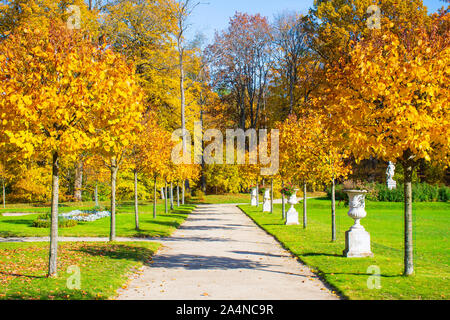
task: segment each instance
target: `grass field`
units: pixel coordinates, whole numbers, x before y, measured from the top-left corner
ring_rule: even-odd
[[[403,270],[403,203],[394,203],[366,202],[367,217],[361,222],[371,236],[373,258],[344,258],[342,254],[345,247],[344,234],[354,222],[347,215],[348,208],[342,206],[337,208],[337,242],[331,243],[331,201],[323,199],[308,200],[308,226],[305,231],[302,226],[285,226],[281,216],[281,205],[274,205],[274,214],[261,213],[261,206],[257,209],[248,205],[240,206],[255,222],[279,240],[284,246],[316,271],[345,297],[353,299],[450,299],[450,248],[449,244],[450,228],[450,203],[413,203],[414,214],[415,275],[407,278],[402,276]],[[368,284],[371,280],[369,266],[378,266],[381,272],[381,289],[369,289]],[[296,207],[299,214],[299,220],[302,221],[302,206],[300,202]]]
[[[153,219],[153,206],[150,204],[143,204],[139,206],[140,218],[140,230],[136,232],[135,228],[134,205],[130,202],[126,202],[118,205],[117,209],[116,224],[116,235],[119,237],[163,237],[168,236],[183,223],[187,216],[195,207],[194,205],[175,206],[174,210],[165,215],[164,211],[164,204],[157,204],[157,219]],[[32,226],[33,221],[37,218],[38,214],[33,214],[29,215],[15,217],[7,216],[0,216],[0,237],[30,237],[49,236],[49,228],[36,228]],[[69,237],[105,237],[109,236],[110,224],[110,218],[104,218],[93,222],[79,222],[77,226],[70,228],[59,228],[59,235]],[[61,213],[77,209],[88,209],[93,207],[88,205],[82,206],[72,206],[62,207]],[[8,208],[1,212],[24,212],[29,209],[31,210],[27,212],[35,212],[33,208],[26,208]],[[43,208],[43,212],[48,212],[49,208]]]
[[[97,300],[102,300],[114,297],[117,289],[125,285],[129,273],[136,270],[144,264],[151,263],[151,257],[156,251],[160,245],[156,243],[140,243],[129,242],[125,243],[60,243],[58,251],[58,278],[47,278],[48,258],[48,244],[42,243],[0,243],[0,299],[55,300]],[[79,269],[80,281],[80,287],[76,289],[76,283],[72,279],[76,276],[75,271],[68,268],[75,265]]]
[[[48,258],[48,243],[0,243],[0,299],[73,299],[77,300],[88,299],[106,299],[114,297],[117,289],[124,285],[130,272],[146,263],[150,263],[151,257],[161,244],[135,242],[115,243],[60,243],[58,250],[58,277],[54,279],[47,278]],[[159,237],[170,236],[174,230],[180,226],[196,206],[186,205],[177,207],[168,214],[164,214],[164,204],[157,205],[157,219],[153,219],[153,205],[146,203],[140,205],[140,230],[136,232],[135,227],[134,207],[133,203],[120,203],[118,207],[118,212],[116,220],[116,236],[121,237]],[[26,205],[14,205],[7,208],[2,212],[36,212],[36,214],[21,216],[0,216],[0,237],[12,237],[49,236],[49,228],[34,228],[32,224],[38,214],[48,212],[49,208]],[[59,229],[59,236],[86,237],[109,237],[110,219],[104,218],[93,222],[80,222],[76,227]],[[71,274],[67,273],[69,266],[78,266],[81,276],[81,289],[72,289],[66,284]],[[77,209],[92,209],[93,203],[85,203],[80,205],[68,204],[62,204],[60,212],[67,212]]]

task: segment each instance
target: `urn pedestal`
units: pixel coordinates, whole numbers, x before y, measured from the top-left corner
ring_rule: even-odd
[[[263,211],[264,212],[271,212],[270,194],[270,189],[266,189],[264,193]]]
[[[392,190],[397,188],[397,184],[396,181],[391,179],[392,180],[388,180],[387,182],[387,186],[389,190]]]
[[[252,188],[251,193],[251,206],[258,206],[257,199],[257,192],[256,188]]]
[[[350,190],[345,190],[349,197],[349,208],[348,216],[355,220],[354,224],[345,234],[345,249],[343,253],[345,257],[353,258],[368,257],[372,257],[373,255],[370,244],[370,235],[363,227],[359,221],[368,215],[365,210],[365,196],[368,191]]]
[[[289,210],[287,211],[286,216],[286,225],[299,225],[298,217],[298,213],[295,208],[294,205],[298,203],[296,195],[297,190],[296,189],[294,193],[290,198],[289,196],[288,202],[291,206]]]

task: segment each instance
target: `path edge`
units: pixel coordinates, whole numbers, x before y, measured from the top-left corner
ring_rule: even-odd
[[[254,219],[241,208],[237,204],[236,207],[252,221],[253,221],[256,226],[261,230],[271,237],[284,249],[290,253],[292,257],[293,257],[309,268],[311,272],[317,276],[328,290],[333,291],[338,297],[339,295],[340,300],[350,300],[350,298],[344,294],[341,290],[335,287],[327,281],[323,276],[323,272],[318,268],[311,266],[305,262],[302,258],[296,255],[288,248],[273,234],[268,231],[263,227]]]

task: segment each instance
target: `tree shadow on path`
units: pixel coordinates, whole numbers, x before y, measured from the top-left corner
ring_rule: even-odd
[[[275,267],[280,267],[280,265],[272,264],[246,259],[238,259],[229,257],[217,256],[203,256],[186,254],[168,255],[161,254],[154,258],[153,262],[150,266],[153,268],[162,268],[167,269],[171,268],[175,269],[196,270],[234,270],[241,269],[244,271],[251,271],[251,270],[268,272],[298,277],[302,277],[307,278],[308,276],[284,271],[274,270]]]

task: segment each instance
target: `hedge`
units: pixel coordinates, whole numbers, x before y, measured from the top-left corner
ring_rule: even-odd
[[[450,201],[450,187],[444,186],[432,185],[425,183],[415,183],[413,186],[413,202],[446,202]],[[404,187],[401,183],[397,185],[397,189],[389,190],[386,185],[378,183],[366,183],[365,189],[369,191],[369,192],[365,198],[372,201],[395,202],[404,202]],[[347,201],[348,199],[347,195],[343,190],[343,185],[336,185],[336,200],[341,201]],[[327,195],[328,199],[331,199],[331,187],[327,189]]]

